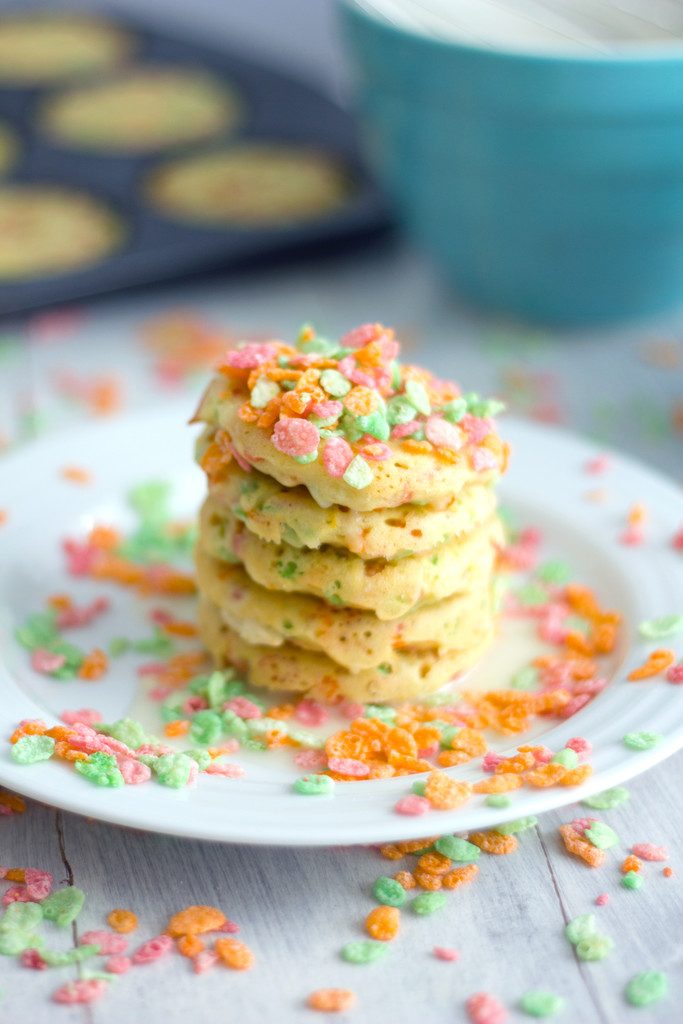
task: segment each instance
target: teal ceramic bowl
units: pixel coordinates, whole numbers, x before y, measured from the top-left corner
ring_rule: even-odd
[[[581,325],[641,318],[683,303],[683,49],[640,48],[620,57],[548,56],[478,48],[410,33],[364,12],[350,0],[341,4],[344,28],[355,63],[358,105],[367,153],[409,232],[434,257],[458,294],[485,311],[548,324]]]

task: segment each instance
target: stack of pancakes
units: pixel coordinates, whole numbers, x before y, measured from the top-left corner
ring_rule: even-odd
[[[498,404],[460,393],[456,386],[397,360],[398,346],[391,331],[375,324],[361,326],[334,344],[305,329],[295,347],[277,341],[247,345],[229,352],[202,400],[194,420],[206,424],[197,446],[197,459],[208,475],[209,493],[202,507],[197,554],[202,639],[219,665],[235,665],[255,685],[360,701],[403,700],[433,691],[475,662],[492,639],[495,623],[493,575],[502,533],[493,486],[508,456],[491,418]]]

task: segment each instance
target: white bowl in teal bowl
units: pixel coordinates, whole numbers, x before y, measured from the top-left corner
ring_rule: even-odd
[[[458,294],[481,309],[531,321],[570,326],[642,318],[683,303],[683,47],[640,46],[620,55],[537,54],[484,48],[413,32],[364,11],[352,0],[342,3],[343,24],[355,65],[358,105],[367,153],[408,231],[434,257]]]

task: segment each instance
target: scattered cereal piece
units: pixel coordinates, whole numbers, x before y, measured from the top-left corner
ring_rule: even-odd
[[[313,1009],[322,1012],[343,1012],[352,1008],[356,1002],[356,994],[350,990],[346,989],[328,988],[330,989],[319,989],[310,994],[308,998],[308,1006]]]
[[[508,1012],[496,997],[488,993],[477,993],[468,998],[465,1005],[471,1024],[505,1024],[508,1018]]]
[[[661,734],[655,732],[641,731],[627,733],[623,738],[624,744],[630,749],[638,751],[642,751],[651,749],[659,744],[662,738]]]
[[[247,970],[253,968],[255,961],[255,956],[248,946],[243,942],[239,940],[230,938],[221,938],[216,940],[214,947],[216,953],[224,965],[234,970]]]
[[[650,861],[666,861],[669,857],[669,853],[666,847],[662,846],[658,846],[650,843],[640,843],[632,845],[632,854],[643,860]]]
[[[655,971],[646,971],[635,975],[626,986],[625,993],[626,1000],[635,1007],[645,1007],[657,1002],[666,996],[668,992],[668,980],[665,972]]]
[[[137,917],[132,911],[124,909],[114,909],[107,915],[107,922],[112,929],[121,934],[127,934],[135,930],[138,925],[138,921]]]
[[[618,786],[582,799],[581,803],[584,805],[594,809],[610,809],[618,806],[626,802],[630,799],[630,792],[624,787]]]
[[[447,897],[442,892],[423,892],[412,900],[410,907],[413,912],[420,916],[428,916],[444,907],[447,901]]]
[[[563,998],[553,993],[545,991],[529,991],[522,996],[519,1004],[522,1011],[528,1015],[537,1018],[546,1018],[551,1017],[559,1013],[564,1008],[565,1002]]]
[[[518,841],[514,835],[503,835],[496,831],[490,831],[486,832],[474,832],[469,835],[469,841],[480,848],[484,853],[495,855],[506,855],[515,852],[518,846]]]
[[[597,922],[594,914],[584,914],[576,917],[569,921],[565,928],[565,936],[572,945],[577,945],[578,942],[590,936],[597,934]]]
[[[43,914],[46,920],[52,921],[59,927],[67,927],[77,918],[82,908],[85,898],[85,893],[80,889],[74,886],[68,886],[49,895],[41,904]]]
[[[651,640],[666,638],[677,634],[683,631],[683,614],[671,614],[654,619],[645,621],[640,624],[639,629],[640,635],[646,639]]]
[[[405,902],[407,897],[405,889],[401,883],[397,880],[386,876],[381,876],[376,881],[373,887],[373,894],[375,898],[379,903],[395,907],[401,907]]]
[[[621,881],[621,885],[625,888],[636,891],[642,887],[644,881],[642,875],[632,870],[623,875]]]
[[[454,948],[438,946],[433,947],[433,954],[437,959],[448,962],[456,962],[460,957],[460,952]]]
[[[334,780],[328,776],[320,774],[315,774],[302,777],[296,780],[293,787],[295,792],[301,795],[332,795],[334,788]]]
[[[154,962],[167,954],[173,947],[173,941],[169,935],[159,935],[142,944],[133,955],[132,960],[133,964],[138,965],[145,965]]]
[[[222,911],[210,906],[202,905],[192,905],[178,912],[170,919],[165,932],[172,937],[193,936],[219,930],[225,922],[226,918]]]
[[[584,830],[584,836],[596,847],[601,850],[608,849],[618,844],[619,840],[617,834],[609,826],[602,822],[597,821],[593,821],[589,827]]]
[[[383,942],[368,940],[362,940],[348,943],[341,949],[341,956],[345,961],[356,964],[368,964],[373,963],[384,958],[389,951],[389,947]]]
[[[373,939],[384,942],[391,941],[398,935],[400,924],[400,911],[396,906],[383,905],[373,909],[368,915],[365,922],[365,928]]]
[[[567,852],[580,858],[591,867],[597,867],[604,863],[605,855],[603,851],[594,846],[577,833],[571,824],[561,825],[559,831],[564,843]]]

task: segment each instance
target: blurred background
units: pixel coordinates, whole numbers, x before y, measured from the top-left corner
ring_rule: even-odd
[[[395,324],[409,353],[472,386],[503,395],[515,412],[546,422],[567,423],[606,443],[626,448],[680,476],[683,472],[683,48],[683,16],[677,0],[461,0],[193,0],[53,1],[32,24],[32,5],[0,3],[0,443],[6,447],[72,420],[75,414],[109,415],[185,387],[196,390],[219,350],[237,336],[293,333],[304,319],[333,335],[367,319]],[[74,16],[57,26],[59,10]]]

